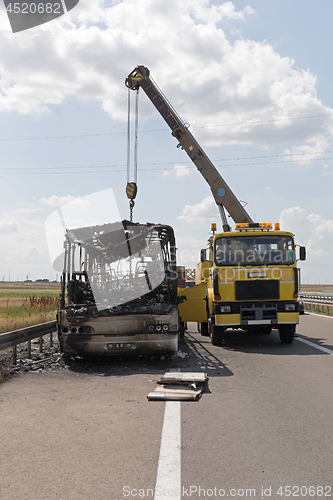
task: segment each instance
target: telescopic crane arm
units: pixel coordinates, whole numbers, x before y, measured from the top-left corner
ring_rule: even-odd
[[[191,133],[172,107],[160,90],[150,77],[149,69],[143,66],[137,66],[129,75],[125,81],[126,86],[134,91],[141,87],[163,118],[170,128],[174,137],[178,140],[178,146],[185,150],[188,155],[196,166],[209,185],[216,203],[218,205],[222,221],[224,231],[230,231],[223,206],[228,211],[235,223],[247,222],[252,223],[253,221],[239,201],[235,196],[213,164],[204,152]]]

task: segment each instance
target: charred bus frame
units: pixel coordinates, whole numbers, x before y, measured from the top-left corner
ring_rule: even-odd
[[[170,226],[158,224],[139,224],[126,221],[116,223],[66,230],[65,238],[64,265],[58,314],[58,332],[61,350],[65,357],[80,355],[98,355],[172,353],[177,351],[179,330],[177,288],[177,277],[174,232]]]

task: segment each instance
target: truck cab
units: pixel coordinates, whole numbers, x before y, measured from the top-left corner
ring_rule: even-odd
[[[219,345],[227,328],[269,333],[272,328],[278,328],[281,343],[289,343],[293,341],[296,326],[299,321],[298,299],[299,284],[300,280],[296,257],[296,249],[293,233],[281,231],[277,223],[273,231],[271,223],[248,223],[246,224],[236,224],[236,230],[216,234],[210,239],[208,249],[202,252],[201,260],[209,264],[209,277],[202,276],[202,280],[206,280],[207,326],[213,344]],[[305,248],[301,247],[301,260],[305,260]]]

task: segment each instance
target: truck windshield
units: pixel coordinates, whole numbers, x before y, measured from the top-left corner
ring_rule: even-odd
[[[215,244],[215,264],[219,266],[231,266],[240,265],[245,266],[252,265],[289,265],[295,263],[295,256],[294,243],[291,237],[285,236],[269,235],[265,236],[261,234],[257,236],[244,236],[222,237],[217,238]]]

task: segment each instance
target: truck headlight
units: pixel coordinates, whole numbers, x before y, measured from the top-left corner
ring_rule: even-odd
[[[231,311],[231,306],[227,305],[222,306],[224,305],[220,306],[220,312],[223,313],[230,313]]]
[[[289,304],[285,304],[285,310],[288,311],[295,311],[295,304],[293,303]]]

